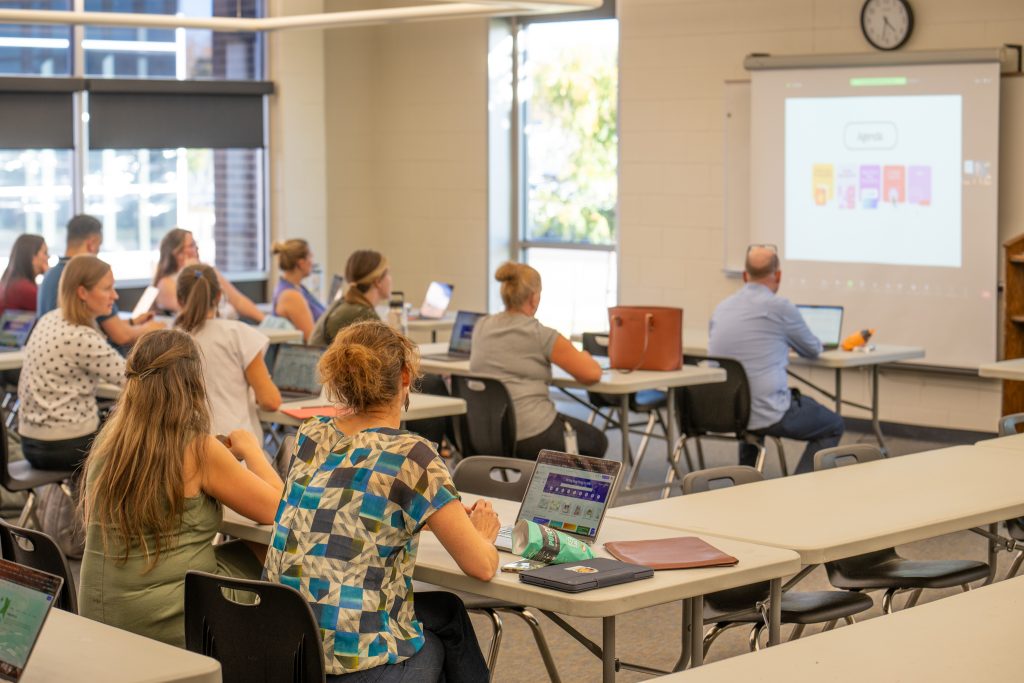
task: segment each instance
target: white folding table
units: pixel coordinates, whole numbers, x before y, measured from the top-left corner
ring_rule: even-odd
[[[459,415],[466,413],[466,405],[464,400],[459,398],[417,393],[411,393],[409,407],[402,412],[401,421],[418,420]],[[281,412],[288,409],[296,409],[329,405],[329,401],[320,397],[284,402],[277,411],[259,411],[259,417],[262,422],[287,426],[298,426],[303,421]]]

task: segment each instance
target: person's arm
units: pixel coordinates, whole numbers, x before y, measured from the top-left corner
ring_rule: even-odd
[[[100,322],[100,326],[108,338],[115,344],[120,346],[133,343],[146,332],[153,330],[166,328],[164,323],[152,320],[144,324],[134,325],[114,314]]]
[[[262,524],[273,523],[285,484],[267,460],[255,436],[244,430],[234,430],[228,437],[231,450],[213,436],[207,437],[206,448],[206,458],[203,464],[201,487],[204,492],[246,517]]]
[[[578,350],[563,335],[558,335],[555,340],[551,355],[551,362],[567,372],[578,381],[587,385],[594,384],[600,381],[602,375],[602,371],[599,365],[588,352]]]
[[[302,332],[304,341],[308,343],[314,327],[314,321],[308,304],[299,291],[293,290],[286,290],[279,296],[277,304],[274,310],[274,314],[291,322],[294,327]]]
[[[779,312],[787,343],[799,356],[807,358],[816,358],[823,350],[823,344],[810,330],[797,308],[785,300],[779,308]]]
[[[272,381],[264,359],[264,354],[260,351],[245,369],[245,374],[248,384],[253,388],[257,404],[261,409],[269,411],[277,410],[282,402],[280,391]]]
[[[254,302],[242,293],[218,271],[216,272],[223,294],[231,305],[236,309],[241,316],[255,321],[260,322],[264,319],[265,314],[257,308]]]
[[[176,313],[180,311],[180,306],[177,300],[176,291],[176,278],[173,276],[165,276],[158,281],[157,286],[159,292],[156,299],[156,306],[161,309]]]
[[[480,500],[473,506],[468,514],[465,506],[458,500],[454,500],[439,508],[429,519],[429,528],[435,535],[465,574],[482,581],[490,581],[498,570],[499,556],[494,544],[500,525],[498,518],[489,501]]]

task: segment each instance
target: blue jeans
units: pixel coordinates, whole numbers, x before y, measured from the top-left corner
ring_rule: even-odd
[[[790,407],[779,422],[759,432],[767,435],[806,441],[807,444],[795,471],[796,475],[813,471],[814,455],[820,450],[838,445],[844,431],[843,418],[811,398],[794,391]],[[756,459],[756,449],[741,447],[740,456],[740,465],[754,466]]]

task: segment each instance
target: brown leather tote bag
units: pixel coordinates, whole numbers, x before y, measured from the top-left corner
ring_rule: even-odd
[[[609,308],[609,358],[611,367],[627,371],[640,370],[668,371],[681,369],[682,363],[682,328],[683,312],[682,308],[639,306],[619,306]]]

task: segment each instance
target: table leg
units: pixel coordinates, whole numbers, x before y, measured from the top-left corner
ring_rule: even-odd
[[[769,636],[768,645],[773,646],[781,643],[781,611],[782,589],[782,582],[781,578],[775,578],[770,581],[769,612],[769,621],[768,626]]]
[[[691,667],[697,667],[703,665],[703,595],[698,595],[689,600],[690,605],[691,641]]]
[[[602,622],[603,630],[602,655],[602,681],[605,683],[614,683],[616,674],[615,667],[616,660],[615,655],[615,616],[608,616],[603,618]]]
[[[677,397],[675,388],[670,388],[667,390],[666,423],[667,457],[671,460],[672,452],[678,438],[678,424],[676,420],[677,409],[676,405]]]
[[[624,466],[634,466],[638,463],[633,463],[631,452],[629,422],[629,394],[623,394],[620,398],[620,405],[619,409],[620,415],[620,426],[622,438],[622,462]]]
[[[887,457],[889,453],[882,434],[879,415],[879,364],[871,365],[872,369],[871,382],[872,386],[871,395],[871,405],[872,427],[883,455]]]
[[[681,645],[680,656],[673,668],[676,672],[684,670],[688,666],[690,659],[690,650],[692,622],[690,611],[690,602],[687,598],[681,601]]]
[[[842,370],[836,367],[835,372],[835,383],[834,381],[835,389],[834,397],[835,405],[835,410],[838,415],[842,415]]]

